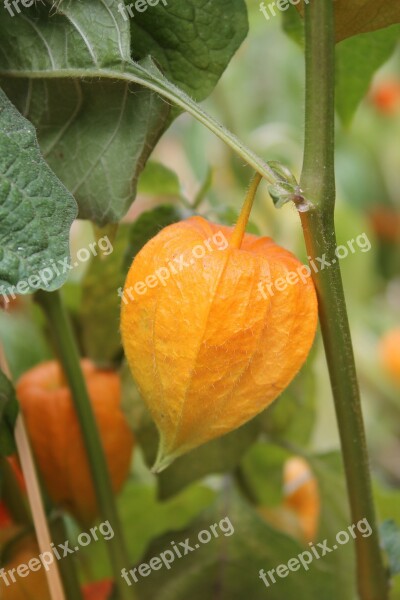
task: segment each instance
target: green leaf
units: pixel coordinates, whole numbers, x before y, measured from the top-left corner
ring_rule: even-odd
[[[380,530],[381,538],[383,547],[389,559],[389,566],[391,575],[393,576],[400,573],[400,527],[392,520],[388,520],[381,524]]]
[[[300,16],[294,5],[290,5],[287,10],[286,10],[281,13],[282,21],[282,26],[285,33],[295,42],[302,47],[304,47],[304,42],[305,38],[304,31],[304,25]]]
[[[253,420],[237,430],[210,442],[201,447],[178,459],[158,476],[160,498],[165,499],[174,495],[192,483],[212,473],[222,473],[234,469],[244,454],[255,440],[259,432],[259,425],[257,420]],[[129,423],[133,430],[138,441],[142,448],[149,467],[153,465],[156,457],[159,437],[157,430],[132,378],[127,366],[125,365],[122,376],[123,386],[122,407]]]
[[[167,502],[159,502],[156,497],[156,488],[140,482],[134,481],[128,481],[118,499],[118,508],[128,546],[129,554],[133,561],[140,560],[153,540],[172,529],[181,530],[185,528],[208,506],[213,502],[215,495],[213,491],[203,486],[194,486]],[[84,567],[82,575],[86,577],[89,571],[91,580],[96,579],[101,580],[112,575],[106,546],[108,542],[99,538],[96,544],[80,549],[80,555],[83,555],[83,561]],[[70,544],[74,546],[80,533],[78,528]]]
[[[133,199],[137,177],[150,150],[169,121],[167,111],[171,101],[181,109],[186,110],[234,149],[247,162],[270,182],[276,181],[275,174],[266,163],[211,117],[185,93],[164,77],[150,58],[135,63],[130,57],[129,24],[118,11],[119,0],[85,0],[85,2],[63,2],[57,13],[38,3],[22,18],[12,18],[7,12],[0,21],[0,77],[11,98],[29,114],[31,119],[39,125],[40,136],[44,136],[49,160],[71,190],[76,193],[81,215],[89,216],[99,224],[119,220]],[[220,28],[224,35],[232,31],[229,24],[244,18],[245,7],[242,1],[216,0],[206,8],[213,17],[217,6],[227,10],[222,22],[215,23],[202,11],[194,11],[213,28]],[[201,67],[206,70],[204,40],[199,38],[192,48],[201,50]],[[132,85],[138,84],[161,95],[168,103]],[[170,45],[176,44],[176,34],[179,28],[170,33]],[[196,29],[202,30],[203,25],[195,21]],[[183,30],[181,35],[184,40],[186,24],[182,23]],[[209,61],[209,71],[214,68]],[[221,37],[221,48],[225,45]]]
[[[16,449],[15,446],[13,433],[16,419],[18,414],[18,405],[14,389],[11,383],[2,371],[0,371],[0,456],[6,456],[14,453]]]
[[[400,37],[400,26],[396,25],[385,29],[363,34],[353,37],[342,42],[336,48],[337,67],[336,88],[336,105],[339,115],[345,125],[349,124],[359,104],[367,92],[373,77],[378,68],[382,66],[392,55]]]
[[[161,163],[149,160],[140,177],[138,184],[138,192],[151,195],[168,196],[179,198],[181,195],[181,191],[179,179],[176,173]]]
[[[112,246],[112,251],[109,255],[99,254],[93,258],[86,272],[82,282],[82,290],[81,305],[79,313],[79,331],[85,355],[100,364],[106,364],[116,360],[121,352],[121,340],[119,330],[120,306],[121,299],[117,292],[123,287],[125,278],[124,258],[129,236],[129,226],[121,225]]]
[[[313,431],[316,419],[316,401],[315,378],[313,370],[313,361],[316,356],[316,345],[314,345],[306,363],[299,373],[277,400],[270,405],[259,417],[262,428],[272,439],[299,445],[305,447],[309,441]]]
[[[62,264],[69,256],[69,230],[76,213],[76,207],[74,199],[55,176],[41,156],[34,128],[27,120],[20,115],[0,89],[0,287],[0,292],[8,297],[12,295],[32,292],[36,289],[55,290],[63,284],[67,276],[64,268],[55,270],[53,266],[54,262]]]
[[[214,0],[206,3],[202,0],[167,0],[167,6],[162,2],[141,12],[135,11],[131,24],[132,56],[136,61],[151,54],[167,78],[175,83],[197,101],[202,100],[208,96],[214,88],[230,60],[248,33],[247,11],[244,0]],[[130,4],[129,0],[125,4]]]
[[[170,108],[155,94],[136,85],[130,85],[125,82],[64,80],[36,81],[25,79],[18,82],[18,88],[13,81],[3,82],[4,89],[22,111],[29,94],[32,99],[26,115],[37,128],[39,143],[50,166],[74,194],[79,206],[79,218],[91,219],[100,225],[118,221],[125,215],[135,196],[137,179],[150,153],[166,126]]]
[[[14,380],[17,381],[22,374],[39,363],[52,358],[52,352],[46,341],[43,331],[35,321],[35,309],[38,308],[34,305],[31,307],[24,307],[23,311],[0,311],[0,342],[4,349],[8,364]]]
[[[258,574],[262,568],[266,572],[276,568],[305,551],[297,542],[266,524],[256,512],[233,492],[229,491],[221,495],[217,503],[209,509],[184,532],[171,532],[152,544],[142,562],[148,564],[151,559],[170,549],[173,541],[178,549],[183,549],[185,541],[193,550],[180,558],[176,557],[169,570],[162,565],[161,569],[149,573],[149,577],[144,578],[139,575],[138,582],[134,584],[142,600],[188,600],[202,600],[206,598],[222,600],[242,600],[247,597],[253,600],[292,600],[314,598],[329,600],[349,597],[341,594],[335,587],[336,574],[327,566],[325,558],[313,562],[307,571],[300,567],[295,573],[288,570],[284,579],[276,575],[275,583],[270,582],[267,588]],[[208,539],[207,530],[210,534],[208,543],[201,541]]]
[[[400,23],[400,5],[397,1],[389,0],[335,0],[334,4],[335,12],[336,40],[338,42],[347,38],[360,34],[383,29],[391,25]],[[308,4],[309,0],[302,0],[302,3],[296,7],[302,14],[304,11],[304,3]]]

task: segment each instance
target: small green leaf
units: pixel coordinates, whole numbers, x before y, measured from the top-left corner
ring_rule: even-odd
[[[299,14],[294,5],[290,5],[287,10],[286,10],[281,13],[282,17],[282,25],[283,29],[288,36],[295,42],[302,47],[304,47],[304,24]]]
[[[336,89],[336,106],[343,123],[349,125],[359,104],[367,92],[375,72],[388,60],[393,53],[400,37],[400,25],[395,25],[385,29],[362,34],[344,41],[337,45],[336,52],[337,66]]]
[[[388,557],[390,572],[392,576],[396,575],[400,573],[400,528],[394,520],[387,520],[380,526],[380,531],[383,547]]]
[[[119,328],[120,304],[121,300],[118,291],[123,287],[125,278],[124,258],[129,236],[129,225],[121,225],[112,246],[112,250],[108,255],[100,254],[93,258],[86,272],[82,282],[82,290],[81,305],[79,313],[79,332],[81,336],[81,341],[86,355],[100,364],[106,364],[116,360],[121,352],[121,342]]]
[[[0,89],[0,285],[6,286],[0,289],[8,296],[18,293],[28,293],[40,288],[49,291],[59,288],[66,280],[65,269],[53,268],[55,263],[63,264],[69,257],[69,230],[76,213],[76,205],[74,199],[52,172],[41,156],[34,129],[30,122],[21,116]]]
[[[296,205],[299,211],[306,210],[306,205],[305,200],[302,196],[301,191],[296,179],[289,169],[284,165],[277,161],[269,161],[268,165],[275,177],[275,183],[268,185],[268,191],[276,208],[281,208],[286,204],[293,201]]]
[[[18,413],[18,405],[14,389],[11,383],[2,371],[0,371],[0,456],[6,456],[15,453],[14,430],[15,423]]]
[[[176,173],[164,165],[154,161],[148,161],[139,179],[138,186],[138,192],[145,194],[163,196],[170,196],[178,198],[181,196],[181,191],[179,179]]]

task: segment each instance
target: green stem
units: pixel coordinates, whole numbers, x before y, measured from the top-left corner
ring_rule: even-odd
[[[368,537],[357,536],[355,540],[357,563],[357,576],[359,595],[362,600],[386,600],[388,592],[388,584],[379,545],[379,538],[372,494],[367,451],[360,397],[350,331],[339,264],[335,253],[336,239],[334,220],[335,191],[334,154],[334,83],[335,61],[333,0],[314,0],[305,8],[306,46],[306,115],[304,160],[301,184],[309,209],[300,214],[310,262],[320,268],[312,273],[318,296],[320,321],[338,422],[352,520],[353,524],[366,517],[372,529],[372,534]],[[326,259],[330,265],[319,263],[317,257]]]
[[[49,292],[37,291],[36,297],[46,313],[56,345],[60,360],[70,387],[76,411],[81,428],[100,511],[104,521],[109,521],[115,534],[107,543],[107,547],[113,569],[115,584],[118,590],[120,600],[134,600],[136,596],[121,577],[121,570],[130,566],[129,556],[126,548],[118,515],[105,456],[80,363],[80,359],[76,342],[68,316],[58,292]]]
[[[0,457],[0,470],[2,478],[2,486],[1,495],[4,502],[11,517],[14,522],[31,528],[33,524],[26,500],[21,490],[13,470],[7,459],[3,457]]]
[[[76,554],[72,554],[62,558],[58,564],[66,597],[75,600],[83,600],[82,590],[81,589],[76,567]],[[64,544],[67,540],[67,532],[62,515],[58,515],[49,523],[53,542],[56,546],[60,544]]]

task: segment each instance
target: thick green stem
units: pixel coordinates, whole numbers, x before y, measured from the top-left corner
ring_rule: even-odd
[[[126,548],[118,515],[105,456],[80,363],[80,359],[75,339],[69,319],[58,292],[49,293],[40,291],[35,296],[44,309],[50,325],[60,360],[72,394],[76,411],[81,428],[93,481],[101,515],[104,521],[109,521],[114,531],[114,537],[107,542],[107,547],[120,600],[133,600],[137,597],[121,577],[122,569],[129,567],[129,556]]]
[[[305,8],[306,42],[306,116],[304,161],[301,186],[309,208],[300,214],[311,265],[319,267],[313,274],[318,296],[320,321],[335,404],[342,449],[352,521],[356,523],[362,519],[367,519],[372,529],[372,534],[368,537],[356,536],[357,577],[359,594],[362,600],[385,600],[388,595],[388,584],[379,545],[379,538],[372,495],[367,451],[359,391],[349,325],[339,264],[335,253],[336,241],[334,222],[335,188],[334,157],[334,83],[335,59],[333,0],[314,0]],[[326,260],[322,264],[317,258]]]

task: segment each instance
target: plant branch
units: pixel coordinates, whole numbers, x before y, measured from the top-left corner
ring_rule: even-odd
[[[193,116],[224,142],[250,166],[261,175],[271,184],[278,184],[279,180],[270,166],[243,143],[240,139],[227,129],[185,93],[158,72],[149,71],[137,63],[131,62],[121,63],[112,68],[78,68],[50,70],[16,70],[0,69],[0,75],[18,78],[39,79],[75,78],[80,79],[108,79],[138,84],[152,90],[173,103]]]
[[[105,456],[80,363],[80,359],[75,339],[70,322],[59,293],[38,291],[35,297],[44,310],[49,322],[56,345],[60,361],[69,385],[80,425],[101,515],[104,521],[109,521],[114,531],[114,536],[108,542],[107,547],[114,574],[115,584],[118,590],[120,600],[134,600],[136,596],[133,590],[128,587],[121,577],[121,571],[129,566],[129,556],[126,548],[118,515]]]
[[[356,537],[357,576],[359,595],[362,600],[386,600],[388,592],[387,580],[379,545],[379,539],[372,494],[366,443],[358,383],[340,268],[336,255],[336,239],[334,221],[335,190],[334,155],[334,86],[335,58],[333,0],[315,0],[305,8],[306,45],[306,117],[304,163],[300,185],[309,210],[300,213],[309,258],[315,260],[324,256],[331,266],[313,273],[319,304],[319,314],[339,429],[351,514],[353,524],[366,518],[372,529],[371,537]]]

